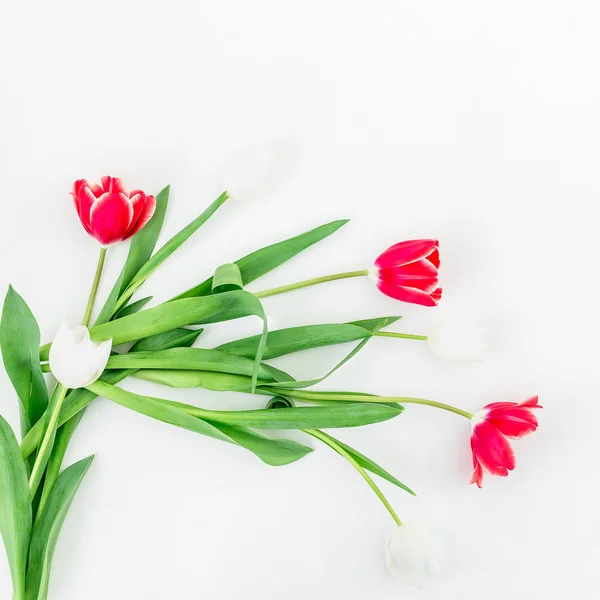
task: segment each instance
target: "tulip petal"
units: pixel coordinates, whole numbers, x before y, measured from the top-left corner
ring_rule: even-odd
[[[483,479],[483,470],[473,450],[473,455],[474,471],[471,479],[470,484],[476,483],[479,488],[482,489]]]
[[[428,259],[423,259],[406,265],[394,267],[382,268],[379,271],[382,277],[392,280],[396,280],[400,279],[405,280],[437,279],[438,275],[437,269]]]
[[[87,232],[93,236],[90,221],[90,212],[92,206],[96,200],[96,197],[87,181],[83,180],[79,180],[75,182],[72,194],[77,212],[81,222]]]
[[[107,176],[101,177],[101,181],[103,193],[112,193],[117,194],[121,193],[127,196],[127,192],[120,178],[113,177]]]
[[[71,329],[63,322],[54,340],[50,351],[49,360],[50,369],[58,381],[67,388],[75,389],[87,386],[97,380],[104,370],[108,361],[112,346],[112,341],[108,341],[101,344],[97,344],[91,341],[89,331],[86,327],[81,326]]]
[[[137,191],[132,192],[131,199],[134,209],[134,217],[124,240],[130,238],[143,228],[150,220],[154,214],[156,207],[156,201],[154,196],[146,196],[143,192],[135,190]]]
[[[401,242],[390,247],[379,256],[374,264],[379,268],[386,268],[402,266],[425,258],[434,252],[439,247],[439,241],[432,239],[424,239],[420,240],[414,240]]]
[[[90,217],[91,228],[94,236],[102,245],[109,245],[121,241],[126,234],[133,218],[133,207],[131,201],[123,194],[105,193],[96,201],[92,207]]]
[[[436,306],[441,296],[441,288],[430,294],[415,288],[395,285],[386,281],[379,280],[377,286],[380,291],[391,298],[409,303],[432,307]]]
[[[509,471],[512,471],[515,467],[515,459],[513,451],[508,441],[500,431],[487,421],[483,421],[474,426],[471,438],[471,445],[474,459],[490,474],[500,476],[507,476]]]

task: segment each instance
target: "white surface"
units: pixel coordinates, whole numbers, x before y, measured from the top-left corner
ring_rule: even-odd
[[[289,468],[272,469],[240,450],[150,420],[102,400],[92,405],[73,441],[67,460],[97,455],[64,527],[54,562],[51,598],[153,600],[177,598],[346,599],[518,599],[591,598],[599,583],[598,448],[598,220],[600,140],[598,3],[593,1],[309,1],[142,2],[12,2],[1,9],[0,167],[2,178],[0,229],[0,286],[11,281],[30,304],[47,338],[65,317],[76,320],[82,314],[96,259],[96,245],[80,228],[68,196],[73,179],[111,174],[152,193],[172,183],[172,201],[164,236],[183,226],[218,194],[218,166],[237,149],[261,140],[276,145],[282,168],[276,187],[258,202],[228,205],[145,288],[161,300],[200,281],[222,262],[334,218],[351,217],[354,221],[329,240],[250,287],[254,290],[343,269],[364,268],[387,245],[416,235],[440,237],[445,297],[439,310],[402,305],[380,295],[367,280],[351,280],[264,301],[273,325],[284,326],[393,314],[405,314],[400,330],[421,333],[445,318],[476,317],[495,335],[488,362],[462,365],[440,363],[420,343],[379,338],[323,387],[421,395],[475,409],[490,401],[519,400],[538,392],[544,408],[538,433],[515,444],[518,466],[508,479],[487,479],[481,491],[472,486],[467,423],[454,415],[412,406],[396,421],[338,434],[391,470],[421,493],[416,500],[386,485],[385,490],[404,519],[425,522],[440,536],[449,557],[444,578],[425,590],[402,589],[385,571],[383,545],[394,524],[351,467],[324,448]],[[345,350],[337,347],[281,361],[299,375],[323,373]],[[208,406],[258,406],[250,397],[195,392],[171,396],[191,397]],[[208,346],[256,330],[255,322],[209,330],[200,340]],[[0,410],[16,426],[16,399],[2,372]],[[127,248],[110,255],[103,294],[115,278]],[[0,597],[9,598],[8,569],[0,560]]]

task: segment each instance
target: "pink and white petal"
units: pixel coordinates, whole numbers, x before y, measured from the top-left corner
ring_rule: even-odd
[[[101,178],[101,181],[103,193],[122,193],[128,196],[128,194],[120,178],[105,176]]]
[[[137,221],[133,221],[124,239],[127,239],[131,237],[141,230],[150,220],[153,216],[156,208],[156,201],[154,196],[144,196],[144,201],[142,204],[141,212],[138,217]]]
[[[474,451],[473,452],[473,456],[474,470],[470,482],[470,484],[476,483],[479,488],[482,489],[483,479],[483,470],[481,464],[480,464]]]
[[[379,280],[377,286],[380,291],[391,298],[405,302],[431,307],[436,306],[437,302],[428,294],[415,288],[401,286],[381,280]]]
[[[427,259],[423,259],[409,264],[396,267],[380,269],[383,271],[397,277],[401,277],[405,279],[437,278],[438,274],[437,268]]]
[[[104,193],[96,202],[92,207],[90,217],[92,234],[102,245],[109,245],[118,242],[122,240],[131,224],[133,216],[133,207],[130,200],[123,194],[116,194]]]
[[[429,294],[432,299],[435,303],[436,306],[440,301],[442,297],[443,289],[439,287]]]
[[[492,475],[505,476],[515,468],[515,460],[514,453],[508,441],[500,431],[487,421],[479,422],[474,428],[471,438],[472,450],[478,461],[485,470]]]
[[[408,264],[425,258],[431,254],[439,245],[438,241],[433,239],[424,239],[420,240],[414,240],[401,242],[389,248],[385,251],[376,259],[375,264],[378,268],[386,268],[395,267]]]
[[[89,234],[92,234],[90,219],[90,214],[92,206],[96,202],[96,198],[85,181],[81,180],[76,182],[75,182],[73,195],[76,207],[81,223]]]
[[[506,436],[513,438],[519,438],[532,433],[538,428],[538,420],[532,409],[542,407],[534,406],[526,406],[521,404],[510,407],[496,407],[488,410],[487,420]]]

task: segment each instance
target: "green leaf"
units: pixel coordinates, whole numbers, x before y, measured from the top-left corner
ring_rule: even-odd
[[[263,429],[298,429],[355,427],[377,423],[391,419],[399,415],[403,411],[403,407],[374,404],[347,403],[327,406],[275,409],[267,409],[244,411],[217,411],[207,410],[192,406],[169,402],[187,413],[212,423],[216,421],[230,424]]]
[[[239,268],[236,263],[222,265],[217,268],[213,277],[212,288],[212,293],[220,293],[228,291],[239,290],[243,288],[242,276]]]
[[[148,296],[123,307],[115,316],[116,319],[120,318],[134,314],[140,311],[148,302],[152,300],[153,296]]]
[[[270,385],[274,385],[280,388],[297,389],[310,387],[322,382],[352,359],[357,354],[361,351],[371,338],[380,328],[389,324],[389,319],[382,319],[374,329],[368,331],[368,335],[348,354],[329,371],[324,376],[310,380],[298,381],[282,381],[271,384],[265,384],[266,386]]]
[[[143,339],[136,343],[130,350],[135,351],[159,350],[179,346],[191,346],[202,332],[202,329],[192,330],[182,328],[170,331]],[[81,411],[83,411],[97,396],[84,388],[71,391],[65,400],[60,413],[59,426],[63,425]],[[41,419],[29,432],[25,437],[21,445],[22,457],[27,458],[35,451],[41,439],[43,431],[43,423]],[[111,371],[106,372],[101,376],[100,380],[110,384],[115,384],[134,374],[136,370]]]
[[[59,476],[68,445],[85,412],[81,410],[70,419],[63,425],[57,429],[54,444],[46,468],[39,505],[37,508],[38,515],[42,513],[47,503],[54,486]]]
[[[18,442],[11,428],[5,420],[0,415],[0,530],[9,564],[13,585],[13,594],[14,600],[24,600],[25,578],[30,537],[32,526],[32,510],[26,470],[19,448]]]
[[[156,209],[152,218],[132,239],[127,259],[123,269],[96,321],[96,326],[110,321],[116,311],[117,304],[121,295],[130,283],[134,276],[150,258],[153,252],[160,234],[168,205],[170,186],[166,186],[156,197]]]
[[[244,286],[278,267],[309,247],[324,239],[332,234],[348,222],[348,220],[337,220],[281,242],[263,248],[235,261],[240,270]],[[211,277],[199,285],[174,298],[174,300],[210,295],[213,287],[213,278]]]
[[[63,524],[76,493],[93,459],[93,455],[67,468],[58,478],[39,521],[34,529],[31,541],[25,600],[46,600],[53,556],[60,532]]]
[[[92,338],[99,341],[112,339],[115,346],[188,325],[212,323],[230,320],[246,316],[258,316],[263,322],[262,339],[258,346],[253,377],[253,389],[257,379],[263,350],[266,343],[268,330],[266,317],[261,303],[254,295],[244,291],[233,291],[206,297],[185,299],[171,302],[92,328],[91,333]]]
[[[321,432],[322,435],[328,438],[341,447],[363,468],[375,474],[409,493],[414,496],[416,496],[415,492],[373,461],[353,448],[324,432]]]
[[[270,331],[263,356],[263,361],[292,353],[319,347],[347,343],[364,339],[370,336],[377,330],[398,320],[401,317],[386,317],[382,318],[343,324],[321,324],[296,327]],[[221,345],[215,349],[232,354],[254,359],[261,336],[252,336]]]
[[[124,269],[124,275],[121,289],[121,293],[136,277],[139,272],[143,268],[151,258],[162,229],[168,207],[170,191],[170,187],[168,184],[156,197],[156,209],[152,218],[132,239],[128,256]]]
[[[196,417],[192,416],[162,400],[140,395],[98,381],[90,385],[87,389],[125,407],[155,419],[204,435],[223,441],[242,446],[251,451],[268,464],[277,466],[294,462],[302,457],[311,450],[293,441],[284,440],[271,440],[242,427],[232,426],[225,424],[212,424]]]
[[[252,386],[252,381],[251,377],[214,372],[181,370],[159,370],[146,369],[135,372],[134,377],[140,379],[175,388],[195,388],[199,387],[213,391],[231,391],[246,392],[250,393]],[[259,380],[256,385],[260,386],[262,382]],[[260,393],[260,388],[256,388],[256,392]]]
[[[10,285],[5,299],[0,326],[0,345],[2,349],[2,355],[6,371],[20,399],[22,431],[24,436],[31,426],[41,418],[48,404],[48,392],[41,368],[39,358],[40,331],[34,316],[24,300]]]
[[[167,350],[144,352],[131,352],[121,355],[114,355],[108,360],[107,369],[149,369],[190,370],[209,371],[252,376],[255,368],[255,360],[243,357],[234,356],[220,351],[195,348],[174,348]],[[258,375],[262,381],[275,381],[267,367],[259,364]]]
[[[137,272],[121,296],[116,308],[119,309],[160,265],[173,253],[180,247],[224,204],[228,197],[225,191],[200,215],[172,238],[155,253]]]

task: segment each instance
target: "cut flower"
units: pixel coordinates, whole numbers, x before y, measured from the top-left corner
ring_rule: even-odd
[[[91,342],[89,330],[83,326],[72,328],[63,322],[54,340],[50,350],[49,361],[50,370],[58,381],[66,388],[75,389],[86,387],[97,380],[104,370],[109,359],[112,347],[112,340],[99,343]]]

